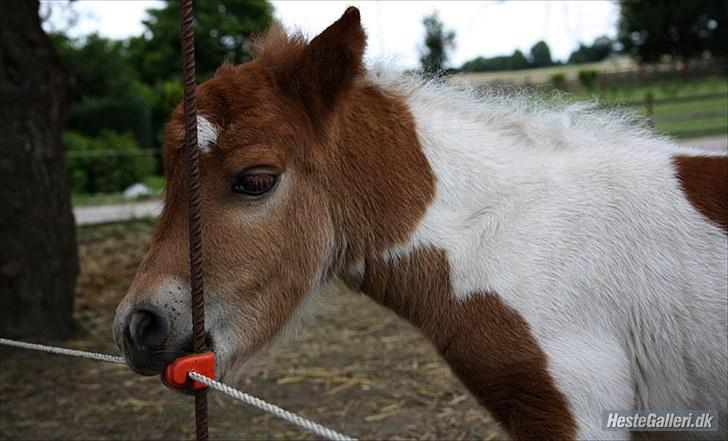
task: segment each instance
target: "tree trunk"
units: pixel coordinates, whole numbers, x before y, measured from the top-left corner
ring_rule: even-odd
[[[51,42],[41,27],[38,11],[38,0],[4,1],[0,18],[0,325],[0,336],[48,336],[60,338],[69,335],[73,329],[73,297],[78,268],[78,258],[75,240],[75,225],[70,205],[68,184],[64,168],[61,133],[68,106],[67,75]]]

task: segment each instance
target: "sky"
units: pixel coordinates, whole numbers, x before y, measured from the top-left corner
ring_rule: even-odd
[[[403,68],[417,67],[424,34],[423,17],[437,10],[446,27],[456,32],[456,47],[451,53],[449,65],[455,67],[478,56],[492,56],[510,54],[517,48],[527,54],[532,44],[544,39],[549,45],[554,59],[565,60],[580,42],[591,44],[595,38],[604,35],[615,37],[619,10],[615,1],[574,0],[566,1],[529,1],[523,0],[495,1],[304,1],[273,1],[275,17],[290,29],[297,29],[312,37],[324,29],[341,15],[347,6],[356,6],[360,9],[363,23],[368,35],[367,59],[392,62]],[[60,8],[57,2],[45,0],[43,7],[53,6],[53,13],[46,29],[63,27],[64,21],[63,7],[72,7],[78,12],[78,20],[69,32],[75,37],[95,32],[107,37],[119,39],[142,33],[146,8],[160,6],[160,1],[80,0]]]

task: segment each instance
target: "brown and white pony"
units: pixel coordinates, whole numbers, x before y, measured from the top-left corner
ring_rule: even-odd
[[[280,334],[312,298],[338,278],[416,325],[464,383],[515,439],[629,438],[629,433],[602,430],[602,412],[608,409],[718,409],[722,432],[703,432],[709,436],[725,437],[727,372],[728,158],[684,150],[637,127],[624,117],[580,107],[551,108],[528,104],[528,98],[479,97],[470,92],[365,68],[362,60],[366,39],[357,9],[349,8],[339,20],[309,42],[273,27],[261,42],[256,60],[239,66],[225,64],[198,90],[207,325],[222,379]],[[165,134],[166,202],[151,246],[115,319],[114,334],[131,367],[141,374],[156,374],[190,347],[190,321],[182,112],[175,110]]]

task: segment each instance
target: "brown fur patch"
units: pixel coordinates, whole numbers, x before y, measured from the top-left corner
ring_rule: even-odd
[[[200,155],[206,301],[208,309],[224,308],[229,327],[236,328],[245,342],[241,358],[255,352],[277,333],[309,291],[336,272],[366,255],[407,239],[434,194],[434,180],[417,142],[413,120],[401,100],[364,81],[361,57],[366,43],[357,10],[347,10],[343,17],[308,44],[299,37],[288,37],[274,26],[259,47],[260,54],[254,61],[240,66],[223,65],[213,78],[198,87],[198,112],[221,129],[219,138],[209,151]],[[129,294],[135,303],[155,294],[154,287],[167,276],[188,279],[186,179],[182,116],[180,107],[174,113],[165,133],[165,166],[167,178],[165,205],[150,249],[139,270]],[[283,172],[277,189],[257,202],[248,200],[230,191],[236,175],[248,167],[271,166]]]
[[[408,110],[402,98],[393,96],[375,86],[365,85],[353,94],[338,122],[337,141],[331,148],[337,161],[326,164],[325,185],[332,201],[333,217],[337,226],[339,252],[344,269],[361,260],[369,253],[382,251],[407,239],[423,216],[435,193],[435,179],[417,138],[414,119]]]
[[[407,240],[421,219],[435,194],[435,178],[418,142],[414,121],[403,99],[367,82],[363,76],[362,57],[365,41],[357,10],[351,10],[308,45],[299,37],[289,38],[274,26],[261,46],[259,58],[242,66],[225,65],[198,90],[198,112],[221,129],[219,138],[209,153],[201,154],[201,178],[206,307],[221,314],[217,324],[241,339],[238,357],[247,357],[264,345],[281,329],[307,293],[319,283],[366,260],[366,271],[360,287],[368,294],[421,328],[462,380],[516,438],[570,438],[575,430],[565,402],[546,371],[546,358],[533,339],[526,323],[494,295],[475,295],[466,304],[454,301],[448,264],[442,251],[423,250],[391,264],[370,257]],[[168,275],[188,279],[186,191],[181,109],[176,109],[165,135],[166,200],[151,249],[142,264],[129,294],[138,301],[152,294],[156,281]],[[283,175],[274,193],[252,202],[230,191],[236,173],[251,166],[275,166]]]
[[[722,227],[724,231],[728,232],[728,156],[681,156],[674,157],[677,170],[677,175],[688,199],[697,210],[716,224]]]
[[[386,262],[379,258],[371,258],[366,261],[363,279],[354,283],[354,287],[359,289],[381,304],[393,310],[422,330],[449,364],[455,373],[478,399],[499,421],[514,439],[574,439],[576,432],[576,426],[565,398],[557,388],[547,369],[547,358],[536,342],[526,322],[493,293],[475,293],[464,302],[457,301],[452,291],[449,264],[443,251],[431,248],[417,250],[409,255]]]

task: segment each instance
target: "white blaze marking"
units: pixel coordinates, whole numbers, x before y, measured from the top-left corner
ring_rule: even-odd
[[[219,127],[210,122],[205,116],[199,115],[197,117],[197,127],[198,147],[204,152],[210,151],[211,144],[216,143],[220,131]]]

